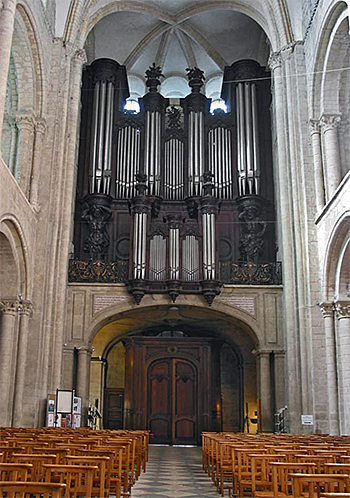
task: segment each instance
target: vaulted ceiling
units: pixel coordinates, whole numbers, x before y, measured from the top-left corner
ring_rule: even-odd
[[[130,9],[112,13],[102,18],[89,33],[85,46],[90,64],[96,58],[106,57],[111,58],[126,66],[128,74],[131,97],[136,98],[145,94],[144,77],[146,69],[154,62],[162,67],[165,78],[161,87],[161,93],[166,97],[183,97],[189,93],[185,68],[197,66],[205,72],[206,80],[205,92],[207,96],[214,99],[220,96],[221,84],[224,67],[240,59],[254,59],[266,66],[269,50],[266,35],[258,24],[249,17],[236,11],[223,9],[201,12],[185,16],[178,22],[173,10],[188,7],[188,0],[156,0],[160,7],[169,11],[168,18],[162,15],[163,9],[156,15],[157,10],[142,12]]]

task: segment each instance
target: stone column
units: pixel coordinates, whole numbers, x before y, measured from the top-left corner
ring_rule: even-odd
[[[335,328],[334,325],[334,307],[332,303],[321,303],[320,307],[324,318],[325,341],[326,349],[327,386],[328,394],[328,404],[329,430],[330,434],[335,435],[339,434],[339,421],[338,398],[338,385],[337,376],[336,353]]]
[[[17,114],[16,119],[17,127],[19,132],[18,139],[18,153],[17,157],[18,171],[18,182],[24,194],[28,197],[29,191],[30,179],[32,167],[33,155],[34,129],[34,119],[32,115],[22,114]]]
[[[320,212],[323,208],[325,204],[325,192],[323,174],[322,154],[321,143],[321,135],[320,122],[316,120],[310,120],[310,130],[312,142],[314,165],[315,190],[316,196],[316,202],[317,212]]]
[[[2,125],[5,106],[7,83],[8,72],[12,40],[16,5],[16,0],[2,0],[0,4],[1,5],[0,10],[0,144],[1,140]]]
[[[270,355],[271,351],[264,351],[262,350],[257,352],[259,371],[259,388],[260,410],[260,427],[262,432],[272,432],[273,428],[272,396],[271,387]]]
[[[338,133],[337,129],[340,122],[340,115],[325,115],[322,116],[321,121],[323,136],[324,151],[325,165],[324,172],[326,184],[326,198],[327,202],[331,199],[341,180],[341,167],[339,150]]]
[[[22,405],[27,367],[27,353],[28,331],[28,323],[33,307],[32,303],[29,301],[24,301],[19,308],[19,314],[20,318],[19,327],[19,333],[17,353],[17,358],[15,388],[14,397],[13,420],[13,426],[18,427],[22,426]]]
[[[83,346],[78,349],[77,374],[76,395],[82,398],[82,426],[86,425],[87,415],[87,410],[89,403],[89,396],[90,374],[90,363],[91,359],[92,349],[88,347]]]
[[[275,391],[276,411],[284,407],[286,403],[285,398],[285,351],[274,351],[274,365],[275,387]]]
[[[64,345],[63,350],[63,357],[62,374],[62,378],[61,383],[62,389],[73,389],[74,373],[74,347]]]
[[[290,426],[291,433],[301,431],[300,420],[303,385],[301,371],[299,348],[298,328],[295,303],[296,303],[296,288],[295,265],[293,259],[289,257],[295,250],[293,237],[292,222],[290,183],[290,168],[288,156],[287,129],[287,122],[285,113],[286,101],[285,75],[282,66],[283,62],[281,53],[272,53],[269,59],[269,65],[273,73],[273,88],[275,120],[275,127],[277,131],[277,150],[275,170],[278,189],[276,197],[279,216],[279,230],[281,234],[281,254],[283,259],[284,295],[283,299],[285,319],[284,333],[287,341],[288,357],[288,368],[287,385]],[[283,59],[288,57],[290,50],[286,50]]]
[[[0,308],[2,312],[0,332],[0,418],[2,426],[10,426],[12,421],[13,393],[13,386],[15,370],[15,352],[17,348],[17,325],[16,320],[20,308],[20,304],[18,300],[6,299],[0,300]]]
[[[338,369],[340,372],[340,378],[339,395],[341,418],[341,434],[350,435],[350,301],[340,301],[335,304],[336,314],[338,321]]]
[[[29,198],[30,202],[37,211],[39,210],[38,201],[38,191],[40,179],[41,166],[42,148],[43,139],[46,129],[46,122],[44,118],[40,118],[35,121],[35,136],[33,156],[33,166],[31,174],[30,183],[30,187]]]

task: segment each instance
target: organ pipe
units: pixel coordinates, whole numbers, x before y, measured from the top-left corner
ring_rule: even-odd
[[[180,248],[179,240],[180,240],[179,232],[179,228],[170,228],[169,233],[169,264],[170,280],[179,280],[180,276],[179,266],[180,260],[179,248]]]

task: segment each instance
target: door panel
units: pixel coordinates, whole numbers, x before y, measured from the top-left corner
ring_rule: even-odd
[[[123,420],[124,398],[124,389],[119,389],[105,389],[105,401],[104,424],[104,428],[109,429],[123,429]]]
[[[171,360],[161,360],[153,363],[150,367],[148,373],[148,379],[149,391],[148,395],[149,417],[148,427],[153,435],[153,441],[161,443],[171,443],[171,389],[172,367]]]
[[[151,364],[148,370],[148,426],[152,434],[152,442],[157,443],[195,443],[197,440],[197,381],[195,368],[190,362],[174,358],[159,360]]]
[[[175,443],[182,443],[186,442],[191,443],[195,442],[196,438],[197,407],[196,372],[194,366],[190,363],[183,360],[174,359],[174,401],[173,422],[174,424],[173,439]]]

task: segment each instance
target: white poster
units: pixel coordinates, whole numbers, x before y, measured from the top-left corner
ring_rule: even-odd
[[[73,393],[72,391],[58,390],[57,393],[57,413],[71,413],[72,409],[72,401]]]

